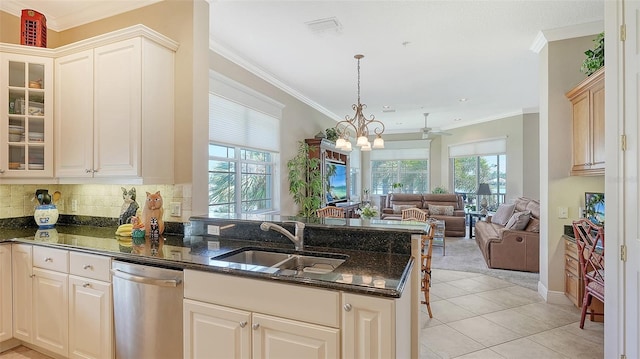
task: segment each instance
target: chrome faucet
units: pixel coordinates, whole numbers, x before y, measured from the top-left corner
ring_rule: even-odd
[[[304,232],[305,224],[301,222],[297,221],[288,221],[283,223],[295,223],[295,234],[293,235],[287,230],[281,226],[274,223],[268,222],[263,222],[260,226],[261,230],[266,231],[273,230],[278,232],[282,234],[294,243],[296,251],[302,251],[304,248]]]

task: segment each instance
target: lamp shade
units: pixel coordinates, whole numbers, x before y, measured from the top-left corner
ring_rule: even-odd
[[[476,193],[478,195],[490,195],[492,194],[490,189],[489,184],[485,183],[480,183]]]

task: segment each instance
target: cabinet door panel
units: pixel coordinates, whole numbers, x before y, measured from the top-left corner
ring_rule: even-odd
[[[253,324],[253,358],[318,358],[338,358],[340,354],[340,329],[320,326],[261,314],[253,314],[252,320]]]
[[[11,268],[12,264],[11,255],[11,245],[0,245],[0,342],[7,340],[13,337],[12,322],[12,287]]]
[[[251,358],[251,331],[250,313],[238,310],[190,300],[184,300],[183,315],[185,335],[184,346],[184,358],[210,358],[247,359]]]
[[[94,85],[93,74],[93,50],[87,50],[82,52],[66,56],[56,59],[55,66],[56,81],[55,86],[55,141],[56,149],[55,154],[56,176],[61,177],[92,177],[93,161],[93,89]]]
[[[605,105],[605,100],[604,81],[600,81],[598,85],[592,89],[592,132],[593,149],[592,159],[593,165],[591,166],[604,169],[605,159],[605,113],[604,109]]]
[[[69,276],[69,354],[70,358],[113,358],[113,344],[112,297],[111,284],[80,277]]]
[[[33,300],[33,313],[34,317],[33,326],[33,343],[41,347],[52,351],[58,354],[68,356],[68,274],[62,273],[37,268],[33,268],[34,279]]]
[[[95,177],[108,176],[139,176],[140,143],[141,137],[140,129],[141,125],[141,38],[136,38],[96,48],[94,52],[95,83],[94,132],[94,161]]]
[[[579,97],[573,102],[573,170],[581,170],[588,169],[591,161],[590,146],[590,112],[589,95],[587,91]]]
[[[32,318],[32,299],[33,295],[32,276],[32,246],[24,244],[12,244],[12,267],[13,289],[13,337],[32,344],[33,329]]]
[[[395,330],[393,317],[394,305],[392,300],[343,293],[343,303],[350,309],[343,311],[342,322],[342,328],[343,358],[395,358]]]

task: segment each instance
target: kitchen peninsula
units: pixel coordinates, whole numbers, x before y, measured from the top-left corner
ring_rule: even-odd
[[[263,266],[243,267],[215,258],[247,247],[284,253],[293,252],[293,244],[280,233],[260,230],[262,221],[274,222],[293,232],[293,226],[283,221],[292,218],[264,217],[258,218],[221,218],[193,217],[183,236],[168,235],[156,242],[147,240],[140,242],[114,237],[115,228],[59,225],[56,229],[46,232],[33,229],[0,229],[0,249],[18,245],[36,248],[59,249],[72,254],[85,254],[131,262],[184,270],[184,357],[193,357],[212,346],[234,348],[223,335],[219,341],[200,338],[222,328],[208,326],[229,320],[239,325],[232,328],[240,333],[244,346],[254,351],[264,347],[260,340],[283,340],[271,336],[277,333],[300,336],[285,349],[312,357],[323,351],[330,357],[354,357],[363,350],[375,350],[385,357],[417,357],[418,344],[417,323],[412,323],[412,318],[418,318],[418,292],[414,288],[416,266],[412,258],[412,250],[424,228],[422,224],[396,224],[392,227],[382,221],[363,224],[359,219],[314,219],[306,221],[304,253],[339,255],[348,258],[332,271],[285,271]],[[44,348],[67,357],[73,348],[62,342],[60,351]],[[368,338],[359,336],[361,326],[376,328]],[[297,351],[304,347],[316,348],[318,352]],[[4,255],[0,274],[7,273]],[[5,349],[6,337],[1,337],[0,349]],[[14,292],[17,283],[26,279],[14,279]],[[244,319],[235,321],[237,315]],[[207,234],[218,231],[218,235]]]

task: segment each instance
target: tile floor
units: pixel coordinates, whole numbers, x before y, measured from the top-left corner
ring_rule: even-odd
[[[512,358],[516,359],[533,358],[603,358],[603,323],[586,321],[584,330],[579,329],[580,311],[573,306],[545,304],[535,291],[498,279],[483,274],[432,269],[431,305],[434,318],[428,318],[425,305],[421,305],[421,344],[420,359],[445,358]],[[0,354],[1,359],[45,359],[50,358],[22,346]]]
[[[579,329],[580,312],[575,306],[546,304],[535,291],[483,274],[434,269],[432,273],[433,283],[431,289],[431,305],[434,318],[429,318],[425,306],[421,304],[421,344],[420,359],[447,358],[603,358],[604,350],[604,323],[591,322],[587,319],[584,330]]]

